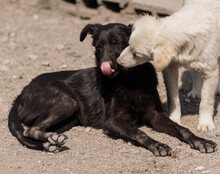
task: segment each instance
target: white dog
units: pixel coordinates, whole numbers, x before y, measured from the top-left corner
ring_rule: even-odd
[[[218,83],[219,75],[220,36],[220,0],[187,0],[182,8],[171,16],[165,18],[159,19],[149,16],[145,16],[140,19],[134,24],[128,47],[123,51],[118,59],[118,63],[127,67],[131,67],[148,62],[152,62],[157,71],[163,71],[164,79],[167,91],[169,116],[172,120],[180,124],[181,111],[178,90],[178,67],[182,66],[199,72],[203,80],[201,95],[201,100],[199,112],[199,119],[198,130],[207,131],[214,131],[213,116],[215,91]]]

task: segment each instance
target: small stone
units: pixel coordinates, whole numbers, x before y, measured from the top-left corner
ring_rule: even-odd
[[[17,76],[19,75],[13,75],[12,78],[15,79],[23,79],[23,76],[21,75]]]
[[[215,134],[217,135],[215,136],[220,137],[220,131]]]
[[[138,150],[132,149],[132,153],[135,154],[139,154],[141,152]]]
[[[185,101],[185,102],[190,103],[190,99],[186,98]]]
[[[203,166],[198,166],[194,169],[197,171],[205,170],[203,169],[206,167]]]
[[[14,33],[10,33],[9,35],[11,38],[16,36],[16,33],[12,32]]]
[[[39,18],[39,17],[36,13],[34,16],[33,14],[33,19],[36,20],[40,19]]]
[[[206,174],[211,173],[210,171],[206,170],[200,173],[202,174]]]
[[[60,44],[57,44],[56,47],[57,50],[60,51],[64,49],[64,45]]]
[[[38,57],[38,56],[34,54],[30,54],[29,53],[28,58],[32,60],[36,60]]]
[[[50,63],[47,61],[43,62],[40,64],[43,66],[50,66]]]
[[[86,127],[85,132],[90,132],[91,130],[91,128],[90,127]]]
[[[62,69],[66,69],[68,67],[66,66],[68,65],[64,64],[60,66]]]

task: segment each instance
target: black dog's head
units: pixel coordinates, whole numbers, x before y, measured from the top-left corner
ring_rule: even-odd
[[[109,77],[113,77],[117,76],[119,69],[120,64],[117,64],[117,59],[122,51],[128,46],[129,36],[130,38],[132,28],[132,24],[127,26],[122,24],[116,23],[112,23],[110,24],[105,25],[97,24],[89,24],[85,26],[81,32],[80,37],[80,41],[82,41],[86,38],[87,34],[91,34],[93,39],[93,43],[92,44],[95,48],[96,64],[98,68],[100,68],[103,74]]]

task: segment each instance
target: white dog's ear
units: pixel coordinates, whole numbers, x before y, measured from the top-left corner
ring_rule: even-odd
[[[153,59],[154,59],[152,63],[154,66],[156,70],[157,71],[161,72],[162,71],[166,68],[167,68],[170,63],[175,56],[176,54],[174,50],[169,48],[170,47],[163,46],[159,46],[154,50],[153,55]]]

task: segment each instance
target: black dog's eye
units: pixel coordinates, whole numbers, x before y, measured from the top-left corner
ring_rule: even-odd
[[[118,40],[114,39],[112,40],[112,44],[120,44],[120,42]]]

